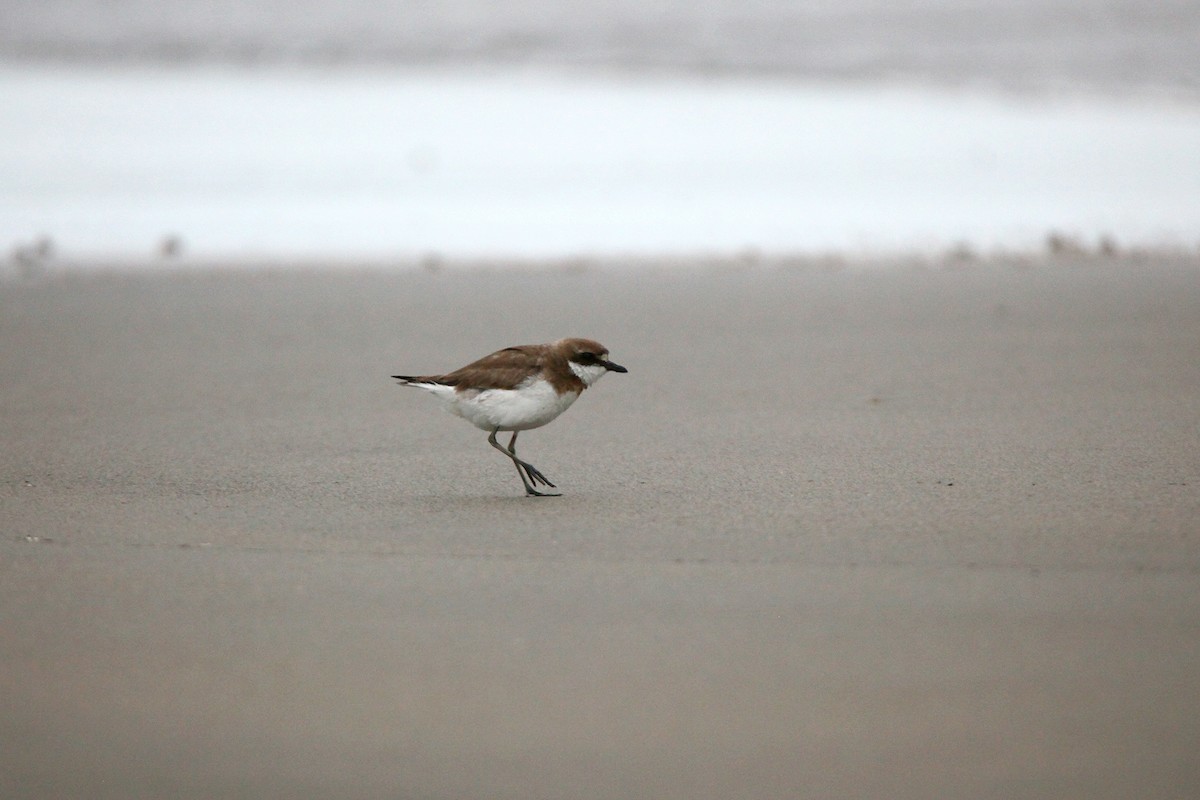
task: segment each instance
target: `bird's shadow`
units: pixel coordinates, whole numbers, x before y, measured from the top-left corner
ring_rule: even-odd
[[[531,509],[546,508],[554,509],[571,503],[571,496],[567,494],[559,495],[533,496],[516,493],[508,494],[496,493],[494,494],[460,494],[428,495],[416,499],[417,504],[424,510],[432,512],[444,512],[458,510],[493,510],[498,507],[509,508],[527,508]]]

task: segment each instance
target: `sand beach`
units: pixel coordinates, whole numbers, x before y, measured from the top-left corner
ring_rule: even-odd
[[[4,800],[293,800],[779,800],[783,798],[1190,800],[1200,796],[1200,22],[1197,4],[1083,0],[626,3],[622,0],[417,3],[158,0],[44,0],[10,5],[0,39],[0,715],[0,797]],[[520,449],[564,494],[532,499],[483,434],[387,376],[448,371],[501,346],[594,337],[630,372],[606,377],[549,427],[521,434]]]
[[[1190,798],[1200,783],[1200,264],[1193,255],[1125,256],[840,265],[810,260],[642,264],[445,265],[440,269],[68,271],[0,283],[0,792],[6,798],[83,797],[595,798],[860,797]],[[496,348],[566,335],[597,337],[630,372],[606,377],[552,426],[522,436],[523,452],[563,489],[560,498],[525,498],[513,472],[477,431],[386,376],[454,367]]]

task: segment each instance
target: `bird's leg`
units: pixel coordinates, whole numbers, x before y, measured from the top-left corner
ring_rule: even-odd
[[[511,449],[516,438],[515,432],[510,444],[510,449],[506,449],[496,441],[496,435],[499,429],[492,431],[488,438],[489,443],[512,460],[524,485],[527,495],[534,496],[558,496],[554,493],[547,493],[541,492],[534,488],[534,484],[539,481],[548,486],[554,487],[545,476],[533,466],[516,458],[515,451]]]
[[[535,492],[524,472],[518,459],[510,452],[497,442],[496,437],[498,429],[491,432],[488,438],[489,444],[500,451],[506,456],[512,460],[525,487],[527,495],[536,493]]]
[[[553,488],[558,488],[535,467],[529,463],[521,460],[517,456],[515,450],[515,443],[519,431],[514,431],[508,446],[508,451],[520,470],[522,467],[534,486],[539,482],[546,486]]]
[[[511,448],[511,443],[507,450],[503,446],[499,446],[500,450],[509,456],[518,472],[518,474],[522,481],[528,496],[538,496],[540,493],[535,489],[536,481],[527,476],[526,465],[519,459],[515,455]]]

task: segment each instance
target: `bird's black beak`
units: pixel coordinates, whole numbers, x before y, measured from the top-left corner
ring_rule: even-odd
[[[603,366],[609,371],[621,373],[626,373],[628,372],[627,368],[613,362],[605,360],[600,362],[602,366]]]

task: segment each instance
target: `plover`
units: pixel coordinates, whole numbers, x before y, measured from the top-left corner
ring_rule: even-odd
[[[541,471],[516,456],[515,443],[519,432],[544,426],[569,408],[583,391],[609,372],[627,373],[626,368],[608,360],[608,349],[596,341],[580,338],[565,338],[552,343],[510,347],[500,350],[447,374],[420,376],[394,375],[400,384],[425,389],[442,400],[448,410],[489,433],[488,443],[512,460],[529,496],[556,496],[560,493],[538,491],[538,485],[557,488]],[[500,431],[513,432],[507,448],[498,443],[496,436]]]

